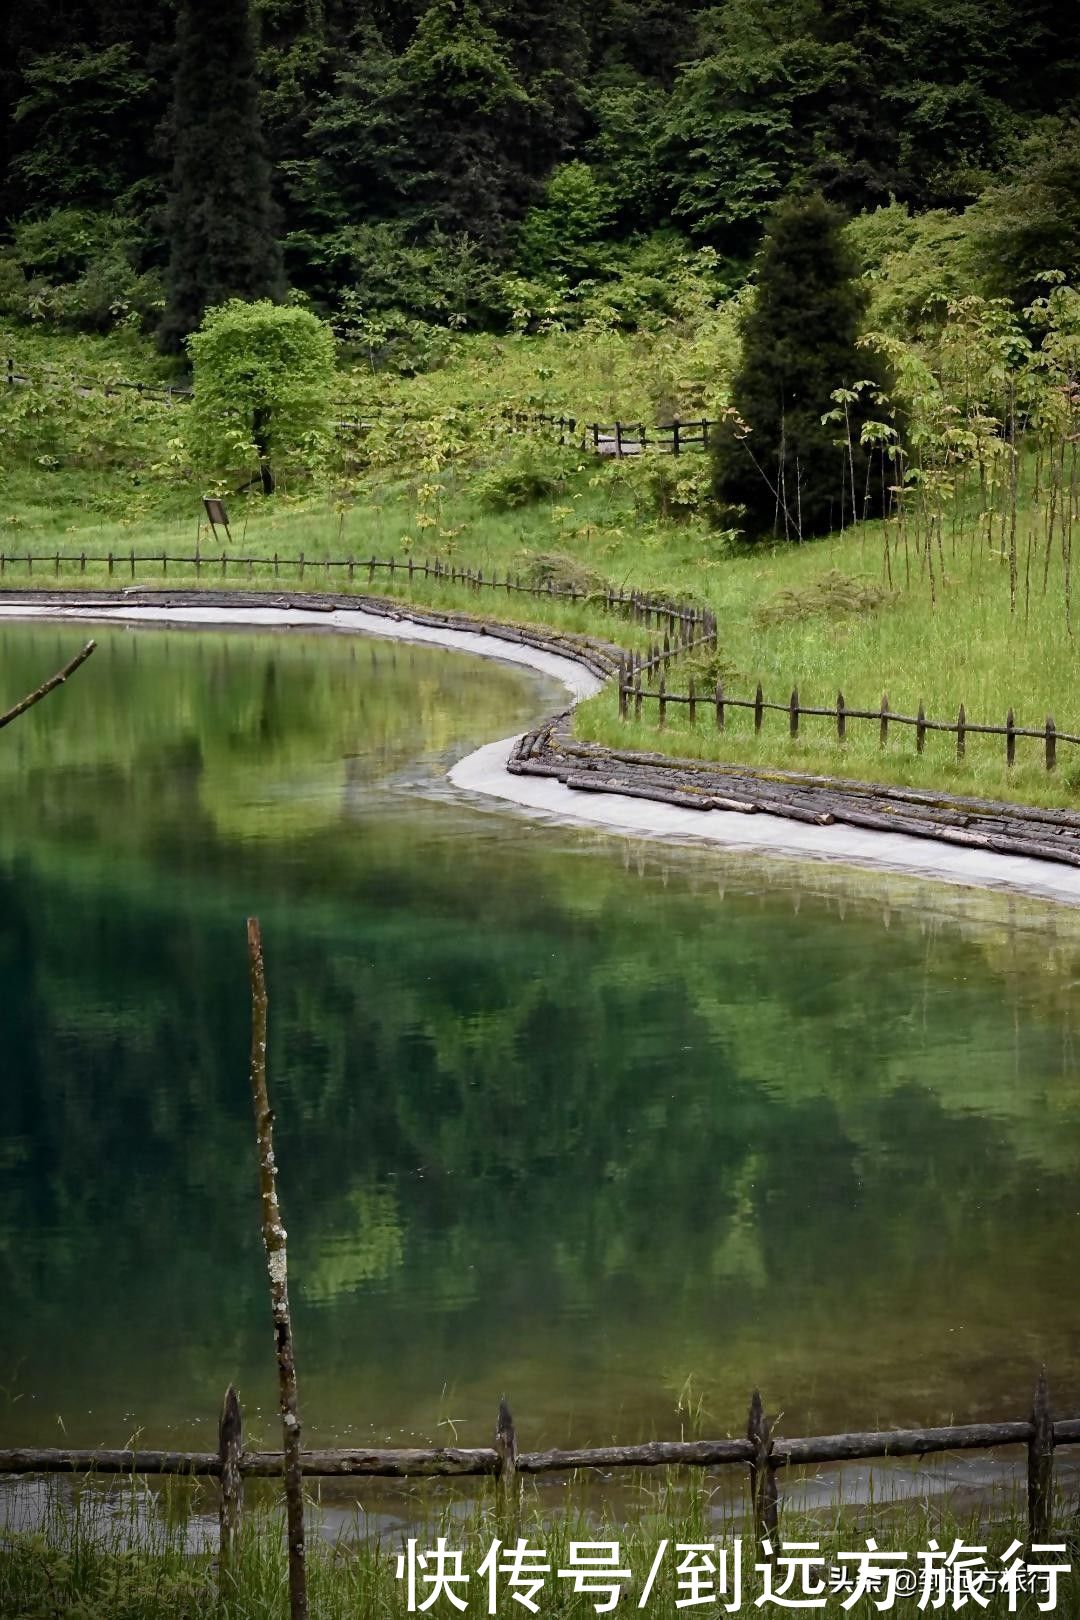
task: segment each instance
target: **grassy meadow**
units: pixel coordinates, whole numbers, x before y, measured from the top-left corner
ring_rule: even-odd
[[[184,459],[184,405],[132,394],[87,392],[85,382],[163,374],[117,340],[8,338],[34,384],[1,393],[0,548],[4,588],[222,584],[220,561],[201,569],[128,562],[129,556],[221,554],[200,513],[203,492],[226,493],[233,522],[224,581],[256,587],[350,588],[347,569],[318,566],[352,557],[411,558],[586,589],[633,588],[709,605],[720,621],[719,655],[673,669],[668,689],[712,693],[719,678],[729,696],[751,698],[759,681],[767,700],[786,704],[796,686],[803,704],[877,709],[885,692],[892,711],[954,722],[961,702],[970,722],[1040,727],[1051,713],[1059,731],[1080,731],[1080,695],[1075,678],[1070,549],[1077,487],[1061,451],[1021,453],[1011,485],[984,443],[963,474],[947,468],[906,502],[906,513],[802,544],[747,545],[708,524],[702,503],[708,460],[699,453],[614,462],[515,425],[513,411],[577,409],[579,416],[657,418],[657,400],[671,399],[688,413],[721,408],[732,352],[732,312],[726,307],[680,333],[574,332],[535,338],[449,338],[447,354],[418,376],[385,375],[354,353],[341,366],[342,407],[363,429],[341,437],[338,460],[319,486],[286,484],[273,501],[200,482]],[[851,720],[841,747],[830,720],[806,718],[792,741],[784,714],[769,714],[758,737],[749,712],[729,709],[722,735],[705,703],[691,728],[686,707],[671,705],[662,732],[648,702],[638,723],[619,720],[616,693],[607,690],[577,711],[580,738],[775,769],[848,776],[1049,805],[1080,805],[1080,748],[1061,742],[1056,772],[1045,772],[1039,740],[1019,738],[1015,767],[1006,768],[1003,739],[969,734],[962,762],[952,736],[930,732],[919,757],[913,728],[893,725],[883,750],[875,723]],[[374,575],[357,566],[351,587],[496,617],[592,633],[641,650],[649,636],[592,600],[576,603]],[[305,561],[304,571],[247,564],[272,556]],[[116,561],[80,564],[81,553]]]

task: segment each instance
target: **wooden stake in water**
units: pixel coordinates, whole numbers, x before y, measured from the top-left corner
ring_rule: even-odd
[[[248,918],[247,931],[252,1011],[251,1082],[259,1157],[263,1236],[266,1253],[278,1362],[280,1405],[284,1434],[284,1480],[287,1510],[287,1534],[291,1620],[307,1620],[306,1560],[300,1428],[296,1374],[287,1284],[286,1232],[282,1223],[276,1188],[276,1169],[272,1133],[272,1117],[267,1090],[267,995],[259,920]]]
[[[243,1503],[243,1481],[240,1466],[243,1446],[241,1409],[235,1389],[231,1384],[226,1392],[219,1422],[219,1457],[221,1468],[221,1494],[219,1514],[219,1579],[222,1596],[226,1593],[231,1575],[236,1541],[240,1528]]]

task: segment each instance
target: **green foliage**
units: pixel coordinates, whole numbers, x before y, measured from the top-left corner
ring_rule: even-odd
[[[168,215],[169,256],[166,311],[159,334],[163,349],[179,352],[186,336],[197,328],[206,310],[234,298],[281,298],[285,288],[259,113],[254,40],[248,0],[181,0],[173,130],[175,158]]]
[[[879,395],[870,376],[875,363],[856,347],[867,299],[842,232],[842,216],[818,195],[791,198],[772,215],[759,265],[756,296],[744,322],[741,361],[732,386],[733,413],[717,433],[713,461],[713,492],[719,514],[726,522],[736,518],[750,539],[780,535],[793,539],[821,534],[863,515],[877,491],[869,491],[867,457],[860,437]]]
[[[116,236],[85,282],[35,271],[27,308],[35,317],[99,330],[119,309],[157,320],[157,277],[172,259],[165,343],[176,352],[205,309],[228,298],[284,295],[275,237],[280,226],[289,280],[325,314],[358,299],[364,316],[502,331],[524,310],[530,326],[602,318],[628,326],[671,313],[671,265],[645,269],[634,262],[642,243],[661,227],[718,251],[725,283],[740,285],[770,210],[790,188],[816,188],[855,214],[896,205],[937,219],[911,264],[891,263],[880,324],[892,326],[923,299],[973,289],[1030,301],[1038,271],[1075,264],[1075,93],[1080,57],[1069,7],[1035,0],[699,0],[614,0],[589,10],[572,0],[411,0],[403,7],[305,6],[298,0],[169,0],[162,6],[49,7],[29,0],[0,22],[0,217],[12,233],[59,211],[118,220]],[[946,218],[973,204],[969,225],[979,249],[952,259]],[[0,277],[7,308],[23,309],[10,263]],[[174,169],[166,230],[161,230],[169,167]],[[246,10],[258,10],[258,54]]]
[[[524,576],[529,584],[564,592],[571,591],[588,596],[601,596],[610,586],[610,581],[597,571],[585,564],[579,559],[561,552],[543,552],[529,557]]]
[[[707,503],[711,480],[708,458],[690,452],[679,457],[651,453],[631,459],[620,468],[620,474],[629,483],[639,510],[649,517],[663,523],[683,523],[703,511]]]
[[[914,215],[908,206],[894,201],[850,220],[845,233],[870,286],[869,324],[901,337],[929,336],[942,325],[949,304],[963,296],[977,279],[977,255],[974,250],[970,212],[964,216],[937,209]]]
[[[157,108],[154,82],[146,61],[139,62],[130,43],[118,41],[97,49],[84,45],[34,55],[22,72],[24,92],[11,114],[22,138],[21,149],[12,164],[13,175],[31,199],[35,210],[52,207],[114,209],[121,213],[140,209],[145,190],[146,143],[151,134]]]
[[[553,445],[537,439],[526,438],[515,448],[507,459],[479,475],[474,484],[474,492],[481,505],[492,511],[514,510],[557,495],[565,488],[567,481],[581,465],[581,455],[573,448]]]
[[[1043,272],[1059,272],[1074,283],[1080,279],[1080,122],[1049,121],[1034,130],[1022,144],[1008,173],[987,189],[969,214],[973,234],[972,260],[981,266],[987,290],[1008,296],[1021,305],[1036,297]]]
[[[392,96],[388,109],[409,132],[408,144],[394,168],[394,183],[413,220],[452,234],[466,233],[492,247],[498,245],[520,209],[522,182],[513,158],[516,120],[526,109],[530,98],[517,77],[507,45],[479,0],[431,0],[407,49],[396,65]]]
[[[849,63],[846,48],[813,37],[821,9],[817,0],[798,0],[779,21],[779,7],[754,0],[733,0],[715,15],[716,36],[710,49],[684,71],[674,92],[661,151],[675,217],[696,238],[742,254],[754,246],[767,213],[790,182],[808,171],[822,102],[836,94]]]
[[[66,208],[16,223],[11,246],[0,257],[0,314],[16,319],[44,321],[81,330],[104,331],[133,315],[146,327],[161,313],[161,284],[157,272],[138,270],[144,244],[143,234],[130,215]]]
[[[190,439],[201,467],[231,476],[257,465],[267,491],[272,480],[296,469],[308,473],[322,464],[330,451],[335,342],[329,329],[311,313],[295,306],[283,307],[264,299],[250,304],[236,299],[208,312],[199,331],[189,338],[188,345],[194,367],[195,391],[191,414]]]
[[[542,205],[532,208],[522,226],[520,254],[526,272],[537,275],[553,272],[576,282],[602,268],[605,253],[603,239],[610,228],[614,213],[614,200],[589,165],[576,161],[557,168],[547,182]]]
[[[449,236],[436,228],[425,242],[415,241],[403,226],[395,222],[348,224],[331,235],[310,242],[311,263],[317,260],[324,268],[326,285],[340,287],[335,299],[335,314],[349,328],[382,323],[388,337],[409,331],[417,320],[451,331],[502,324],[508,311],[502,276],[475,238],[467,233]]]

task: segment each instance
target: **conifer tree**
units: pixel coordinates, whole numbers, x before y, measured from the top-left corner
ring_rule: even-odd
[[[743,326],[741,362],[731,390],[736,420],[721,427],[713,450],[712,493],[721,520],[739,527],[750,540],[766,537],[806,538],[871,514],[880,495],[881,479],[868,480],[867,455],[859,440],[864,421],[884,414],[875,360],[856,346],[866,299],[842,230],[844,215],[816,194],[790,196],[773,211],[759,258],[756,297]],[[839,404],[833,396],[840,389],[848,396]]]
[[[280,300],[284,294],[284,279],[259,112],[254,33],[248,0],[182,0],[178,17],[174,120],[174,169],[168,216],[169,259],[165,314],[159,334],[162,347],[178,352],[188,334],[198,327],[206,310],[234,298]]]

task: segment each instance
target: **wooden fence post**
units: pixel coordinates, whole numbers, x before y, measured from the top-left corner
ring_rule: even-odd
[[[722,681],[718,680],[716,684],[715,696],[716,724],[718,730],[724,730],[725,724],[724,701],[723,686]]]
[[[623,454],[622,445],[622,426],[620,422],[616,420],[615,427],[616,459],[621,459]]]
[[[241,1526],[243,1499],[243,1483],[240,1467],[242,1451],[242,1417],[236,1390],[231,1384],[226,1391],[219,1422],[219,1456],[221,1467],[221,1492],[219,1512],[219,1584],[223,1594],[230,1574],[235,1542]]]
[[[497,1475],[500,1503],[503,1507],[511,1507],[517,1502],[517,1437],[511,1413],[505,1395],[500,1399],[495,1438],[495,1449],[499,1458]]]
[[[762,729],[764,709],[764,702],[762,684],[758,682],[756,688],[754,707],[754,722],[755,734],[760,734]]]
[[[666,721],[666,703],[667,703],[665,678],[661,675],[658,689],[659,729],[664,729]]]
[[[924,750],[926,728],[924,702],[920,700],[917,714],[916,733],[916,745],[918,754],[922,754]]]
[[[800,715],[798,690],[795,686],[792,690],[789,706],[789,732],[792,739],[797,738],[799,727],[799,713]]]
[[[1015,764],[1015,753],[1016,747],[1014,710],[1010,707],[1007,714],[1006,723],[1006,759],[1008,768]]]
[[[845,740],[846,726],[846,710],[844,697],[842,691],[838,691],[836,713],[838,743],[843,744]]]
[[[778,1527],[778,1500],[775,1470],[772,1464],[772,1441],[769,1422],[764,1413],[759,1391],[755,1390],[750,1404],[747,1437],[756,1450],[750,1464],[750,1486],[755,1540],[760,1543],[764,1537],[771,1535]]]
[[[957,721],[957,740],[956,755],[958,762],[964,760],[966,745],[966,716],[965,707],[962,702],[959,707]]]
[[[666,675],[670,667],[671,647],[671,641],[669,632],[665,631],[663,647],[663,668]]]
[[[883,692],[881,702],[880,713],[879,745],[882,749],[886,746],[888,733],[888,723],[889,708],[887,692]]]
[[[627,698],[628,690],[626,665],[620,661],[619,674],[619,719],[625,722],[627,718]]]
[[[674,417],[672,424],[672,454],[677,457],[680,453],[680,426],[679,417]]]
[[[1051,1533],[1053,1498],[1053,1465],[1054,1431],[1044,1365],[1040,1372],[1035,1394],[1032,1413],[1033,1432],[1028,1451],[1028,1489],[1029,1545],[1048,1542]]]
[[[640,670],[635,676],[634,687],[634,717],[635,721],[640,721],[642,710],[642,691],[640,674]]]
[[[694,726],[696,722],[696,691],[694,678],[691,676],[688,683],[688,698],[689,720],[690,725]]]
[[[1052,715],[1047,714],[1045,730],[1045,761],[1047,772],[1056,768],[1056,730]]]
[[[268,1004],[259,921],[249,917],[247,931],[252,1013],[250,1077],[259,1157],[263,1239],[266,1253],[278,1364],[280,1403],[284,1435],[284,1484],[286,1499],[289,1584],[291,1620],[308,1620],[301,1438],[295,1362],[287,1283],[286,1232],[282,1222],[276,1187],[276,1167],[266,1069]]]

